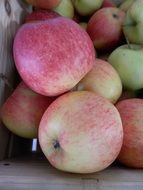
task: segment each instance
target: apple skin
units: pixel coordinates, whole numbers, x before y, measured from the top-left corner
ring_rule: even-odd
[[[143,44],[143,37],[142,33],[143,29],[143,1],[141,0],[136,0],[138,1],[134,1],[134,2],[130,7],[127,12],[124,20],[123,27],[124,34],[131,44],[132,43],[139,44]]]
[[[55,99],[56,98],[50,97],[46,97],[38,94],[34,92],[23,82],[21,82],[14,91],[12,95],[8,98],[2,107],[0,111],[1,115],[1,119],[2,121],[9,130],[15,134],[21,137],[28,138],[34,138],[38,136],[38,129],[40,121],[44,112],[47,108]]]
[[[138,90],[142,88],[143,88],[143,50],[143,46],[140,45],[130,44],[130,48],[129,49],[128,45],[123,45],[115,49],[111,54],[108,59],[108,61],[116,70],[118,72],[121,79],[123,85],[126,90]]]
[[[120,44],[122,42],[123,38],[122,26],[125,13],[117,8],[113,7],[105,7],[107,8],[103,8],[94,13],[90,19],[87,26],[87,31],[93,42],[96,50],[110,50],[114,48]]]
[[[100,8],[103,2],[103,0],[73,0],[73,3],[76,10],[81,16],[87,16],[91,15]]]
[[[72,19],[74,16],[74,8],[71,0],[61,0],[60,4],[53,9],[53,10],[61,15]]]
[[[43,152],[51,164],[57,169],[69,172],[78,173],[90,173],[99,171],[104,169],[110,165],[114,161],[118,155],[122,145],[123,136],[123,132],[121,120],[120,116],[117,110],[114,105],[104,98],[100,96],[95,93],[86,91],[82,91],[78,92],[70,92],[63,95],[56,99],[45,112],[41,120],[39,128],[39,141]]]
[[[75,89],[81,91],[81,90],[85,90],[95,92],[100,95],[109,100],[110,102],[115,103],[121,95],[122,91],[122,85],[121,80],[117,72],[113,67],[112,65],[105,61],[100,59],[96,59],[96,62],[93,67],[91,71],[89,71],[85,77],[76,85]]]
[[[23,80],[32,90],[40,94],[48,96],[56,96],[72,89],[87,73],[92,67],[95,60],[95,52],[93,44],[90,38],[85,30],[81,28],[78,24],[70,19],[61,16],[53,19],[49,19],[45,21],[30,23],[25,24],[20,28],[15,37],[13,50],[15,62],[17,69]]]
[[[39,21],[44,20],[42,21],[49,19],[55,18],[61,16],[59,14],[51,10],[36,10],[26,16],[25,21],[25,23]]]
[[[51,9],[55,7],[59,4],[61,0],[26,0],[28,3],[36,7],[44,9]]]
[[[134,2],[134,0],[127,0],[123,1],[119,7],[119,9],[120,9],[125,12],[127,12],[130,7]]]
[[[118,157],[118,160],[125,165],[130,167],[137,168],[143,168],[143,101],[142,99],[132,98],[134,99],[129,99],[118,102],[116,106],[121,116],[122,121],[123,125],[123,129],[124,133],[123,144],[120,153]]]
[[[116,7],[116,4],[111,0],[104,0],[102,4],[101,8],[108,7]]]

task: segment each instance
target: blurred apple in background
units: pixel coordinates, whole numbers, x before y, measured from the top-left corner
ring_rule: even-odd
[[[60,4],[53,9],[53,10],[61,15],[69,18],[73,18],[74,16],[74,8],[71,0],[61,0]]]
[[[94,13],[90,19],[87,26],[87,31],[93,42],[95,47],[95,49],[100,50],[108,51],[117,46],[122,42],[123,38],[122,26],[125,13],[117,8],[109,7],[105,8],[103,8]]]
[[[55,7],[59,4],[61,0],[26,0],[28,3],[36,7],[46,9],[51,9]]]
[[[108,99],[110,102],[115,103],[118,99],[120,96],[122,92],[122,85],[121,80],[117,72],[109,63],[105,61],[100,59],[96,59],[96,61],[91,71],[75,86],[75,89],[78,91],[85,90],[95,92],[100,95]]]
[[[111,0],[104,0],[102,4],[101,8],[108,7],[116,7],[116,4]]]
[[[136,0],[127,0],[123,1],[119,7],[122,11],[127,12],[130,7],[134,2]]]
[[[103,0],[73,0],[73,3],[77,12],[81,15],[83,16],[87,16],[91,15],[97,10],[100,8],[103,2]]]
[[[116,69],[119,74],[122,81],[122,83],[125,89],[132,90],[137,90],[143,88],[143,46],[140,45],[130,44],[130,46],[128,45],[123,45],[115,49],[110,55],[108,60],[111,65]]]
[[[47,108],[55,99],[56,98],[50,97],[46,97],[38,94],[34,92],[23,82],[21,82],[14,91],[12,95],[8,98],[2,107],[0,111],[1,111],[1,117],[2,121],[9,130],[15,134],[21,137],[28,138],[34,138],[38,136],[38,130],[39,124],[43,114]]]
[[[143,44],[143,0],[137,0],[135,1],[134,1],[132,5],[129,8],[126,14],[123,25],[123,30],[126,37],[129,41],[129,42],[137,44]]]
[[[92,42],[89,36],[86,31],[81,28],[77,23],[70,19],[61,16],[54,19],[49,19],[43,22],[37,22],[24,24],[18,31],[15,37],[13,50],[14,54],[15,63],[18,71],[21,77],[28,86],[34,91],[43,95],[52,96],[56,96],[68,91],[74,87],[91,69],[94,63],[95,59],[95,50]]]
[[[29,22],[33,22],[38,21],[45,20],[58,17],[59,16],[61,16],[59,14],[51,10],[36,10],[26,16],[25,21],[25,23]]]
[[[123,126],[124,135],[122,148],[120,153],[118,157],[118,160],[125,165],[130,167],[139,168],[143,168],[143,101],[142,99],[138,99],[135,98],[131,99],[125,100],[118,102],[116,106],[120,114],[122,120]]]
[[[118,155],[121,148],[123,137],[123,132],[121,119],[119,114],[117,110],[114,105],[104,98],[100,96],[95,93],[86,91],[79,92],[72,92],[64,94],[54,101],[44,114],[40,123],[39,130],[39,141],[43,152],[52,165],[58,169],[65,171],[76,173],[90,173],[99,171],[104,169],[110,165],[114,161]]]

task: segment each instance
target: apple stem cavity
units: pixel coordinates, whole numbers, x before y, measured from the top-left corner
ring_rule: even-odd
[[[55,149],[59,149],[60,148],[60,144],[58,140],[54,140],[53,143],[54,150]]]
[[[112,14],[113,18],[118,19],[119,18],[117,14],[115,13]]]

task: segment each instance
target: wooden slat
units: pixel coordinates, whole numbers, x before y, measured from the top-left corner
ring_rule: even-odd
[[[0,76],[2,76],[6,77],[5,80],[4,80],[0,78],[0,108],[6,99],[12,92],[11,86],[12,87],[14,87],[15,81],[15,74],[16,72],[13,61],[12,50],[13,39],[16,31],[20,24],[24,15],[29,10],[24,3],[19,4],[18,2],[23,2],[20,0],[21,1],[13,0],[0,0]],[[0,122],[0,159],[2,159],[5,155],[7,144],[8,144],[9,136],[8,130],[6,130]],[[7,80],[10,85],[10,87],[6,84]]]
[[[143,190],[143,174],[142,170],[132,169],[126,168],[122,166],[114,166],[110,167],[104,171],[86,175],[65,173],[57,170],[50,165],[47,160],[43,161],[41,160],[37,161],[31,160],[31,161],[27,159],[22,161],[18,160],[0,162],[0,189],[5,190],[3,189],[10,190],[8,189],[21,190],[38,190],[42,188],[42,190],[48,189],[49,190],[127,190],[128,187],[132,190]]]

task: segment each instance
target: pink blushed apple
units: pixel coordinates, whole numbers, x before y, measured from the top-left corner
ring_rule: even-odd
[[[49,19],[45,21],[29,23],[23,25],[19,30],[16,35],[14,42],[14,49],[13,47],[15,63],[18,71],[20,75],[26,84],[33,90],[43,95],[50,96],[55,96],[63,93],[73,88],[91,69],[95,60],[95,52],[93,44],[89,36],[85,30],[81,28],[78,24],[70,19],[61,16],[53,19]]]
[[[23,82],[21,82],[14,91],[12,95],[8,98],[2,107],[0,111],[1,111],[1,118],[6,127],[12,132],[17,135],[21,137],[28,138],[33,138],[37,137],[39,124],[42,116],[47,107],[56,99],[52,97],[46,97],[41,95],[34,92]]]
[[[103,8],[94,13],[90,19],[87,26],[87,31],[93,42],[96,49],[99,50],[105,50],[107,51],[114,48],[120,44],[122,42],[123,38],[122,26],[125,13],[119,9],[114,7],[105,7],[107,8]]]
[[[128,99],[118,102],[116,106],[120,114],[122,120],[123,126],[124,136],[123,140],[123,144],[120,152],[118,158],[119,161],[125,165],[130,167],[137,168],[143,168],[143,99],[135,98],[131,98],[133,99]]]
[[[26,0],[27,2],[36,7],[42,8],[45,9],[51,9],[55,7],[59,4],[61,0]]]
[[[38,21],[45,20],[58,17],[59,16],[61,16],[59,14],[51,10],[36,10],[26,16],[25,21],[25,23],[29,22],[33,22]]]
[[[39,128],[39,141],[43,152],[52,165],[58,169],[69,172],[78,173],[90,173],[102,170],[109,166],[116,158],[121,148],[123,136],[123,132],[121,119],[119,114],[117,110],[114,105],[104,98],[92,92],[84,91],[78,92],[70,92],[63,95],[56,99],[45,112],[41,120]]]
[[[102,4],[101,8],[108,7],[116,7],[116,4],[111,0],[104,0]]]
[[[81,91],[81,90],[85,90],[95,92],[104,97],[108,99],[110,102],[115,103],[116,103],[122,92],[122,85],[121,80],[118,73],[117,72],[113,67],[112,65],[111,65],[106,61],[100,59],[96,59],[96,61],[92,69],[87,74],[75,87],[75,89]]]

